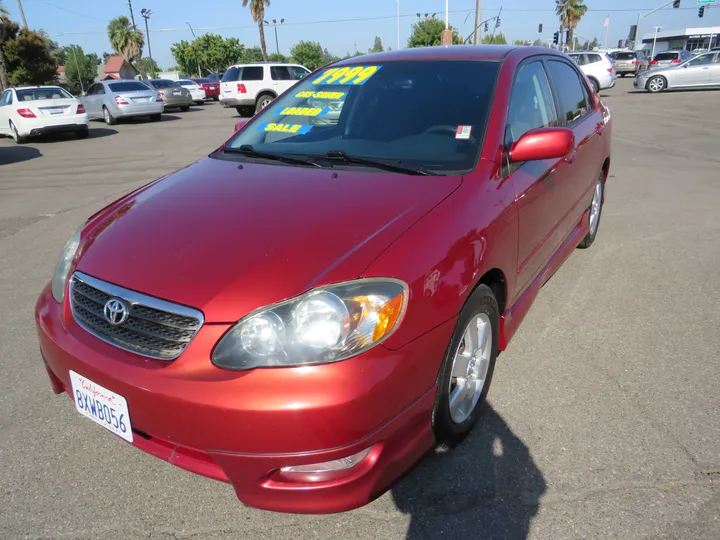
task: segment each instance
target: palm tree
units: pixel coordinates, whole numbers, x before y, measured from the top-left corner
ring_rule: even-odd
[[[569,29],[568,43],[574,43],[574,31],[582,18],[586,14],[588,7],[584,4],[584,0],[561,0],[557,2],[556,13],[559,17],[563,28]]]
[[[3,51],[2,46],[6,38],[6,31],[4,18],[6,18],[9,14],[8,10],[0,3],[0,93],[10,86],[9,84],[6,59]]]
[[[250,10],[253,20],[258,24],[260,37],[260,43],[264,61],[268,61],[264,28],[265,10],[265,6],[270,6],[270,0],[242,0],[242,7],[250,6]]]
[[[109,40],[112,47],[116,52],[124,57],[126,61],[136,66],[142,78],[147,80],[147,74],[144,65],[141,61],[144,44],[144,34],[132,26],[129,19],[125,16],[120,16],[113,19],[108,23],[107,30]]]

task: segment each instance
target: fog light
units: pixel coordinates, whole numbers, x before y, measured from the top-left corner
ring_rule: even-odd
[[[351,468],[361,462],[369,454],[372,446],[358,453],[347,457],[321,463],[283,467],[280,472],[289,473],[312,474],[326,473],[345,470]]]

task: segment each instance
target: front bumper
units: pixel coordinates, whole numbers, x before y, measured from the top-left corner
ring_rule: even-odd
[[[208,353],[230,325],[205,325],[179,359],[171,363],[149,360],[123,351],[101,341],[77,326],[67,306],[56,303],[47,287],[36,305],[36,318],[41,352],[56,394],[70,391],[70,369],[126,398],[134,434],[133,445],[186,470],[231,483],[241,501],[253,507],[284,512],[327,513],[349,510],[366,504],[379,495],[432,447],[431,411],[434,403],[436,376],[455,321],[449,321],[395,352],[379,346],[358,357],[330,365],[232,372],[213,367]],[[372,446],[370,454],[356,466],[344,471],[293,478],[280,471],[281,467],[324,462],[356,454]]]

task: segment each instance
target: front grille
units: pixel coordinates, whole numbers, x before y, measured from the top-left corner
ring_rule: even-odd
[[[79,325],[99,339],[125,350],[141,355],[162,360],[174,360],[182,353],[198,332],[204,321],[202,313],[196,310],[135,292],[97,279],[77,271],[70,281],[70,295],[71,307],[74,318]],[[112,299],[119,299],[128,309],[127,319],[120,324],[114,325],[105,317],[105,304]]]

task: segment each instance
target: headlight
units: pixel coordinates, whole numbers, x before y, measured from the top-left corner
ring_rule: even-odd
[[[53,297],[58,303],[62,303],[64,299],[67,283],[71,266],[79,246],[81,232],[84,227],[84,223],[66,242],[62,251],[61,256],[52,279],[51,285]]]
[[[405,309],[407,298],[407,286],[401,281],[389,279],[364,279],[315,289],[297,298],[255,311],[238,322],[217,344],[212,355],[212,362],[220,368],[235,370],[247,370],[262,367],[302,366],[337,362],[364,352],[386,339],[399,324]]]

